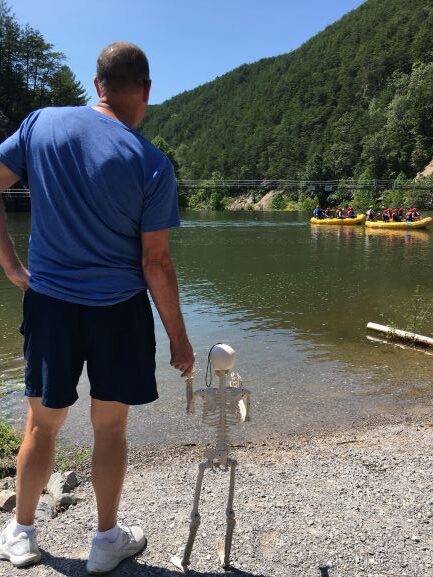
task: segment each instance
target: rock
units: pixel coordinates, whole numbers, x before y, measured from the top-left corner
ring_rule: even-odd
[[[60,496],[60,498],[56,500],[56,506],[59,507],[67,507],[71,505],[75,505],[77,502],[77,497],[71,493],[65,493]]]
[[[3,510],[10,512],[15,508],[16,504],[16,494],[14,491],[8,490],[2,490],[4,491],[0,491],[0,508]]]
[[[424,177],[426,177],[430,176],[433,172],[433,159],[423,170],[417,173],[415,180],[418,180]]]
[[[15,479],[12,477],[7,477],[1,480],[0,481],[0,490],[15,490]]]
[[[272,199],[276,191],[272,190],[265,194],[258,202],[254,204],[254,208],[257,210],[270,209],[272,201]]]
[[[69,490],[70,491],[76,487],[78,485],[79,485],[80,481],[78,477],[74,471],[68,471],[64,473],[64,477],[65,481],[68,486]]]
[[[72,504],[77,504],[77,499],[70,491],[71,487],[69,481],[74,486],[78,483],[78,479],[74,472],[69,472],[68,475],[69,483],[65,478],[61,473],[57,472],[52,474],[47,485],[47,491],[54,501],[56,508],[67,507]]]
[[[48,495],[42,495],[38,503],[35,516],[38,522],[43,522],[55,518],[57,515],[56,506],[55,502],[51,496],[47,494]]]
[[[47,485],[47,489],[48,493],[52,496],[55,501],[58,501],[61,497],[62,494],[69,492],[69,487],[66,482],[62,474],[58,472],[52,474],[49,480]]]

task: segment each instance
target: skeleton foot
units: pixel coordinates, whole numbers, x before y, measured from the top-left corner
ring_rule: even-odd
[[[184,550],[182,556],[173,556],[171,559],[171,563],[181,570],[186,573],[190,564],[190,559],[196,535],[201,521],[199,512],[192,515],[190,523],[190,528],[188,540]]]
[[[173,565],[177,568],[185,573],[189,572],[188,571],[188,565],[184,565],[183,557],[177,556],[173,556],[170,560]]]
[[[230,476],[229,493],[226,511],[226,532],[225,539],[218,540],[217,548],[220,561],[223,568],[230,568],[230,555],[233,537],[234,528],[236,523],[235,514],[233,508],[235,481],[237,462],[232,459],[228,459],[228,464],[230,467]]]
[[[233,537],[234,528],[236,523],[234,511],[231,511],[227,519],[227,528],[226,532],[225,539],[219,539],[217,543],[217,549],[222,568],[226,569],[230,568],[230,555]]]
[[[181,558],[177,556],[173,556],[172,558],[171,556],[170,562],[177,568],[185,573],[188,571],[188,567],[186,565],[186,567],[182,565],[182,560]]]

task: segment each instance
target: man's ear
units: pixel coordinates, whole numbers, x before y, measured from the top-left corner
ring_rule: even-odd
[[[151,81],[150,79],[146,81],[146,82],[143,89],[143,101],[147,103],[149,99],[150,92],[151,86]]]
[[[101,89],[99,83],[99,82],[96,76],[94,78],[94,84],[98,97],[102,96],[101,95]]]

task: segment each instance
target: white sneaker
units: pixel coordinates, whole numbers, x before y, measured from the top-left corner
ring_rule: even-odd
[[[147,540],[140,527],[136,526],[131,527],[121,527],[119,535],[116,541],[112,543],[106,540],[93,540],[86,568],[89,574],[101,574],[109,572],[116,568],[121,561],[138,553],[147,547]]]
[[[36,532],[34,529],[31,533],[22,532],[17,537],[13,537],[10,533],[8,525],[3,530],[0,536],[0,559],[5,560],[9,560],[15,567],[22,567],[36,563],[41,559],[41,554],[37,545],[36,538]]]

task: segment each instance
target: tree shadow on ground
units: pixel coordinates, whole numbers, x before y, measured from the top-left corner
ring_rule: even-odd
[[[133,557],[122,562],[114,571],[110,572],[110,576],[115,577],[178,577],[183,574],[180,570],[164,568],[144,563],[138,563]],[[59,574],[68,577],[87,577],[86,566],[86,561],[81,559],[61,557],[52,555],[46,551],[41,550],[42,554],[41,564],[51,568]],[[254,573],[233,567],[226,571],[222,570],[217,572],[213,571],[209,572],[200,572],[190,569],[187,574],[190,577],[271,577],[260,573]]]

